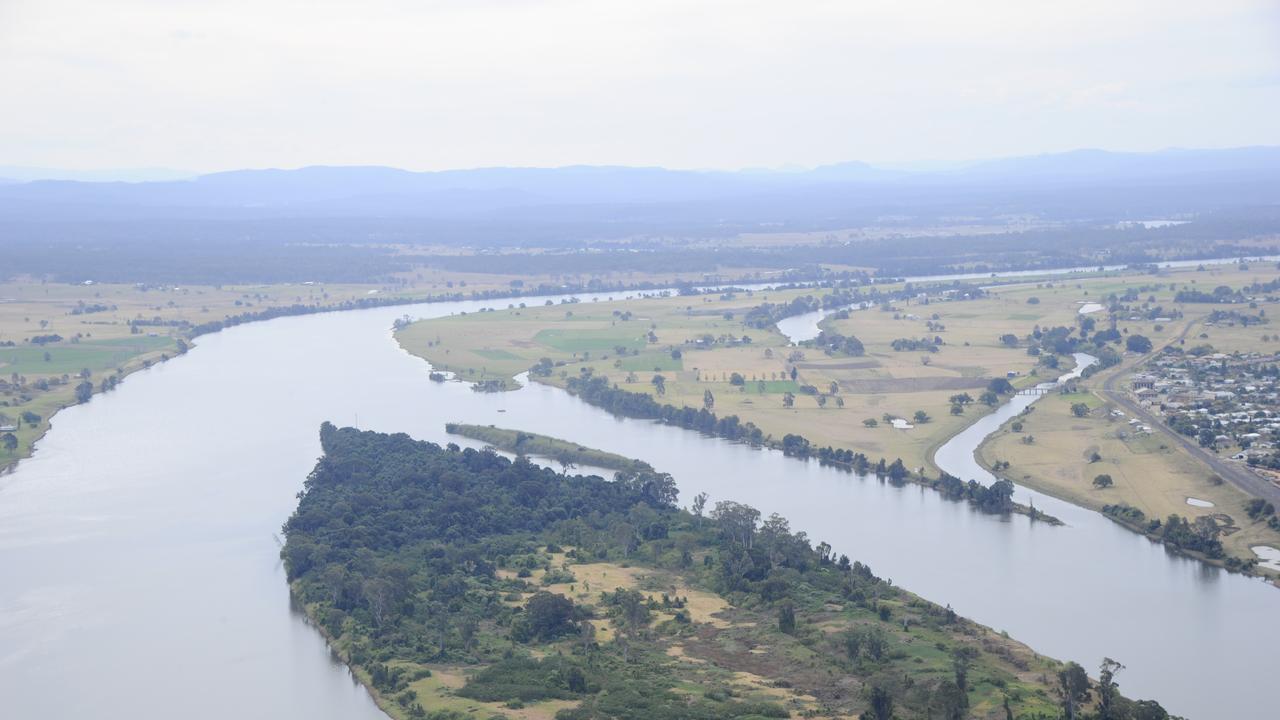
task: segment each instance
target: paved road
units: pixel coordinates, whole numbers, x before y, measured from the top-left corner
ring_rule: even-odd
[[[1246,468],[1226,460],[1200,446],[1198,442],[1172,430],[1164,422],[1161,416],[1139,405],[1122,391],[1116,389],[1117,381],[1131,370],[1133,366],[1118,369],[1103,383],[1101,392],[1105,399],[1112,401],[1153,428],[1162,430],[1190,454],[1205,463],[1217,474],[1252,497],[1262,498],[1280,506],[1280,488]],[[1171,344],[1186,336],[1193,324],[1189,323],[1177,337],[1170,339],[1165,345]],[[1163,346],[1152,351],[1158,352]]]

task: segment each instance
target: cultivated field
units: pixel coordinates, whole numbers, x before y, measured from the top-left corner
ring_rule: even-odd
[[[676,406],[702,407],[709,390],[715,412],[755,423],[768,435],[800,434],[817,444],[854,449],[871,457],[902,458],[909,467],[936,473],[930,459],[935,449],[987,409],[978,402],[967,404],[962,415],[951,415],[951,397],[964,392],[977,399],[991,378],[1011,376],[1016,387],[1051,379],[1071,366],[1071,358],[1060,358],[1060,369],[1045,368],[1026,352],[1026,338],[1037,328],[1076,327],[1084,304],[1129,294],[1129,303],[1153,310],[1146,316],[1089,312],[1099,330],[1113,325],[1122,335],[1143,334],[1156,345],[1210,343],[1223,352],[1263,349],[1280,341],[1280,327],[1205,327],[1203,320],[1221,305],[1173,302],[1177,290],[1243,286],[1280,277],[1275,266],[1256,265],[1245,270],[1234,266],[1047,277],[994,286],[983,300],[919,303],[906,301],[824,320],[823,329],[860,338],[866,350],[864,356],[830,356],[816,349],[792,347],[776,330],[745,327],[744,311],[763,302],[784,303],[801,294],[823,295],[824,290],[769,291],[726,296],[666,297],[503,309],[416,323],[397,335],[404,347],[466,380],[509,380],[546,357],[556,366],[546,382],[561,385],[570,374],[593,372],[630,391],[647,393]],[[1280,536],[1243,516],[1244,496],[1231,486],[1211,483],[1212,470],[1156,436],[1134,437],[1125,421],[1108,421],[1101,398],[1090,391],[1111,374],[1128,372],[1145,357],[1126,352],[1123,365],[1081,383],[1081,394],[1048,397],[1035,405],[1022,434],[1005,429],[982,449],[984,459],[1010,461],[1009,478],[1091,508],[1124,501],[1152,516],[1228,514],[1237,529],[1223,539],[1228,552],[1247,558],[1249,544],[1280,544]],[[936,337],[944,341],[939,352],[896,352],[890,346],[896,338]],[[1105,472],[1115,479],[1115,488],[1094,490],[1092,478]],[[1088,418],[1075,418],[1068,410],[1077,401],[1096,408]],[[886,415],[907,419],[914,427],[905,431],[888,426]],[[1188,496],[1215,503],[1214,509],[1187,505]],[[826,401],[802,392],[804,385],[816,388]],[[931,418],[922,425],[911,420],[918,410]],[[1085,457],[1096,449],[1103,460],[1090,464]],[[1008,333],[1018,338],[1015,347],[1001,338]],[[1035,444],[1022,444],[1024,434],[1034,434]],[[790,408],[782,401],[789,392],[795,399]],[[655,374],[663,379],[662,391],[653,382]]]
[[[659,395],[653,376],[663,377],[662,403],[702,407],[709,390],[717,415],[735,414],[776,438],[793,432],[821,445],[858,449],[872,457],[901,458],[911,467],[929,466],[932,450],[987,409],[977,402],[968,404],[963,415],[951,415],[951,396],[967,393],[976,400],[992,378],[1015,373],[1015,384],[1034,384],[1036,359],[998,339],[1013,314],[1028,332],[1035,323],[1070,323],[1076,307],[1066,298],[1058,307],[1002,298],[896,305],[893,309],[856,311],[846,320],[827,319],[825,327],[861,338],[867,348],[864,357],[829,356],[817,349],[792,347],[777,330],[746,327],[742,319],[746,310],[763,302],[784,303],[799,295],[825,293],[820,290],[788,290],[723,296],[667,297],[503,309],[414,323],[396,335],[405,348],[466,380],[509,380],[546,357],[558,366],[547,382],[561,385],[570,373],[592,372],[603,375],[626,390]],[[940,335],[946,344],[936,353],[893,351],[893,339]],[[909,419],[921,410],[931,419],[908,430],[890,428],[886,415]],[[817,389],[826,405],[801,390],[806,385]],[[796,398],[790,408],[783,403],[788,392]]]
[[[1021,419],[1023,431],[1014,433],[1008,424],[981,448],[980,457],[988,466],[1002,460],[1011,466],[1000,473],[1029,486],[1086,507],[1098,509],[1108,504],[1126,503],[1142,510],[1150,518],[1214,516],[1230,528],[1221,539],[1228,554],[1248,560],[1255,557],[1249,546],[1266,544],[1280,549],[1280,534],[1248,518],[1243,509],[1249,497],[1228,483],[1221,482],[1210,467],[1184,451],[1157,427],[1152,435],[1135,432],[1128,415],[1111,415],[1113,409],[1097,391],[1109,377],[1118,376],[1120,384],[1149,357],[1127,352],[1123,365],[1103,372],[1080,385],[1081,393],[1049,396],[1033,405],[1033,412]],[[1140,275],[1082,280],[1054,290],[1032,286],[1001,292],[1005,295],[1036,293],[1044,300],[1063,290],[1098,298],[1139,288],[1148,305],[1166,308],[1172,320],[1161,322],[1116,316],[1116,327],[1125,333],[1149,336],[1157,350],[1166,343],[1185,348],[1207,343],[1222,352],[1276,351],[1280,328],[1272,325],[1206,325],[1205,318],[1215,310],[1242,310],[1245,306],[1174,302],[1175,287],[1209,290],[1222,285],[1234,288],[1275,280],[1280,274],[1273,265],[1255,265],[1244,271],[1232,265],[1164,272],[1160,276]],[[1092,410],[1086,418],[1073,417],[1069,407],[1076,403],[1086,403]],[[1109,474],[1115,486],[1099,490],[1092,485],[1095,476]],[[1188,498],[1212,502],[1213,508],[1188,504]],[[1109,318],[1104,311],[1096,316],[1100,324]],[[1095,451],[1102,458],[1096,462],[1088,461]],[[1022,442],[1028,434],[1034,438],[1033,445]]]

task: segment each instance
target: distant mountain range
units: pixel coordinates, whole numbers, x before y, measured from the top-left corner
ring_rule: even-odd
[[[72,170],[19,166],[10,166],[0,165],[0,184],[46,180],[70,180],[86,182],[139,182],[176,180],[193,178],[198,174],[164,168],[134,168],[91,170]]]
[[[985,161],[952,170],[927,172],[886,169],[856,162],[828,165],[805,171],[686,171],[649,167],[575,166],[555,168],[500,168],[420,172],[373,166],[318,166],[289,170],[236,170],[181,179],[153,179],[141,182],[93,182],[94,178],[65,172],[62,179],[22,180],[38,170],[0,167],[0,176],[20,181],[0,184],[0,221],[53,222],[168,220],[314,220],[328,218],[412,219],[502,225],[559,224],[605,226],[613,223],[629,232],[651,232],[720,223],[749,228],[760,225],[795,227],[848,226],[886,215],[979,217],[1024,214],[1045,218],[1097,221],[1207,212],[1225,207],[1280,204],[1280,147],[1252,147],[1222,150],[1171,150],[1149,153],[1121,153],[1093,150]],[[113,171],[117,176],[173,173],[166,170]]]

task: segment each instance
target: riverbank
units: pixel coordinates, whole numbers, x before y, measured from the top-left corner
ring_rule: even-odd
[[[449,423],[445,425],[446,432],[480,441],[499,450],[519,455],[533,455],[548,459],[559,464],[566,469],[581,465],[624,472],[650,471],[654,469],[642,461],[625,457],[620,455],[582,446],[565,440],[536,433],[495,427],[458,423]]]
[[[801,435],[816,446],[855,447],[873,458],[902,459],[908,468],[932,470],[930,451],[990,410],[984,395],[994,378],[1016,387],[1035,384],[1038,357],[1000,340],[999,321],[1013,314],[1045,323],[1070,322],[1075,307],[1029,306],[986,298],[948,300],[955,289],[936,290],[940,299],[924,305],[917,296],[856,313],[841,321],[840,332],[856,341],[839,342],[839,348],[797,347],[768,321],[781,308],[820,306],[834,289],[729,293],[509,308],[420,321],[397,330],[396,339],[405,350],[430,362],[433,368],[494,389],[518,387],[515,377],[535,367],[533,379],[564,387],[571,378],[606,377],[619,388],[679,408],[709,409],[721,417],[735,416],[779,442],[788,434]],[[901,296],[903,285],[885,285],[884,290]],[[931,334],[922,349],[914,350],[922,333]],[[843,289],[838,299],[850,298],[851,289]]]
[[[492,303],[470,302],[297,317],[243,326],[201,338],[199,350],[155,372],[139,373],[117,394],[65,411],[37,457],[0,482],[0,560],[7,582],[0,584],[0,604],[26,621],[0,626],[0,646],[35,649],[0,679],[7,706],[21,716],[80,717],[84,707],[157,719],[185,706],[194,720],[266,716],[289,719],[373,720],[360,703],[383,715],[290,605],[273,535],[295,506],[299,485],[319,454],[314,427],[333,417],[446,445],[446,421],[531,429],[630,457],[644,457],[677,479],[684,503],[704,491],[715,501],[731,498],[791,519],[793,527],[873,566],[880,575],[1058,658],[1117,658],[1130,667],[1121,678],[1126,691],[1168,700],[1169,709],[1187,717],[1268,718],[1271,707],[1253,691],[1266,683],[1265,657],[1280,631],[1266,623],[1275,601],[1270,588],[1170,554],[1093,514],[1045,497],[1045,508],[1075,527],[1059,530],[1011,517],[968,512],[921,488],[858,479],[841,471],[650,422],[620,420],[551,388],[532,383],[514,393],[478,394],[463,384],[429,382],[429,367],[388,340],[391,323],[406,312],[425,317],[475,311]],[[181,666],[157,666],[152,689],[144,696],[120,696],[130,670],[156,657],[186,657]],[[68,622],[96,621],[113,628],[111,636],[64,632]],[[234,623],[192,623],[191,617],[221,617],[234,609]],[[68,686],[66,673],[82,666],[96,668]],[[1051,620],[1068,607],[1074,622]],[[57,598],[58,614],[46,613],[50,598]]]
[[[1280,572],[1258,564],[1251,546],[1277,544],[1275,534],[1263,523],[1249,521],[1242,508],[1247,499],[1231,485],[1215,484],[1152,436],[1123,439],[1093,436],[1088,419],[1067,421],[1066,403],[1081,402],[1078,397],[1064,396],[1045,405],[1042,411],[1019,419],[1023,424],[1022,433],[1010,430],[1011,420],[979,447],[974,457],[991,474],[1010,478],[1031,489],[1097,513],[1180,554],[1223,569],[1265,579],[1280,587]],[[1226,556],[1219,558],[1167,544],[1161,534],[1147,530],[1150,519],[1162,520],[1174,514],[1193,522],[1199,517],[1213,518]],[[1054,461],[1060,454],[1025,447],[1019,438],[1033,432],[1038,445],[1053,445],[1068,442],[1080,444],[1080,452],[1071,452],[1074,462],[1065,466]],[[1144,517],[1138,522],[1103,510],[1110,506],[1136,507]],[[1105,488],[1095,487],[1091,478],[1106,474],[1114,484]],[[1096,452],[1104,459],[1092,462],[1085,454]],[[1133,453],[1134,457],[1125,458],[1121,453]],[[1165,510],[1151,511],[1152,504]]]
[[[1105,396],[1107,389],[1151,357],[1131,354],[1121,364],[1099,371],[1068,394],[1055,392],[1034,403],[1035,410],[1011,419],[984,439],[974,454],[978,462],[991,473],[1011,479],[1034,490],[1096,512],[1163,544],[1163,537],[1147,532],[1145,521],[1138,526],[1103,511],[1107,506],[1130,506],[1142,512],[1145,518],[1163,520],[1173,515],[1212,524],[1226,554],[1221,559],[1179,548],[1184,554],[1225,569],[1265,578],[1280,585],[1280,572],[1258,564],[1254,546],[1280,547],[1280,535],[1264,522],[1250,521],[1244,508],[1250,497],[1180,449],[1160,425],[1145,428]],[[1197,319],[1187,318],[1171,324],[1162,346],[1176,343],[1200,325]],[[1104,484],[1094,484],[1098,477],[1106,477]]]
[[[694,278],[673,274],[607,282],[596,278],[570,286],[550,278],[532,278],[516,286],[501,276],[479,276],[471,274],[433,274],[420,282],[405,284],[290,284],[188,287],[112,284],[0,283],[0,426],[18,442],[15,448],[0,447],[0,475],[13,470],[21,460],[29,457],[59,411],[116,388],[132,373],[183,354],[196,338],[239,325],[285,317],[427,303],[499,300],[597,289],[606,292],[666,292],[675,283],[689,283]],[[726,284],[749,280],[728,278]]]

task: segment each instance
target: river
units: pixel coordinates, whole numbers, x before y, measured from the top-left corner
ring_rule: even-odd
[[[445,442],[444,422],[459,421],[528,428],[648,461],[677,477],[685,502],[701,491],[788,516],[795,527],[870,565],[880,575],[1028,643],[1043,653],[1095,667],[1105,654],[1130,666],[1118,679],[1127,695],[1158,698],[1169,710],[1199,718],[1272,718],[1270,652],[1280,645],[1276,589],[1176,556],[1090,512],[1037,495],[1036,505],[1068,522],[1066,528],[980,514],[918,486],[896,486],[655,423],[614,418],[558,390],[536,384],[505,394],[478,394],[459,383],[429,383],[426,364],[397,347],[389,327],[402,313],[427,318],[494,304],[465,301],[275,319],[200,337],[191,353],[130,376],[120,389],[58,414],[34,456],[0,479],[0,713],[7,718],[223,719],[232,717],[313,720],[378,718],[382,715],[289,602],[276,536],[319,452],[318,427],[325,420]]]

